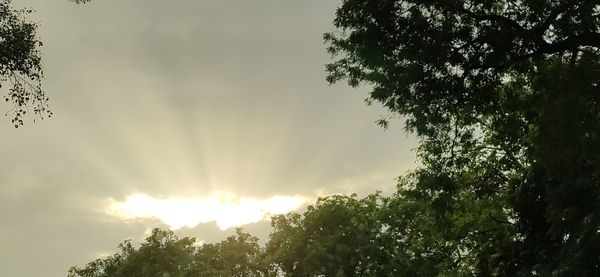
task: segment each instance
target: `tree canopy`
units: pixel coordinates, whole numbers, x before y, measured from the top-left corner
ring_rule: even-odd
[[[171,231],[154,229],[149,237],[136,249],[129,240],[119,244],[120,251],[114,255],[98,259],[89,263],[84,267],[74,267],[69,270],[68,277],[132,277],[136,276],[143,277],[166,276],[173,277],[196,276],[231,276],[239,277],[274,276],[266,265],[262,264],[263,249],[259,247],[256,238],[244,232],[240,229],[236,229],[236,234],[219,243],[211,244],[197,244],[194,238],[184,238],[180,239]]]
[[[328,65],[329,81],[334,82],[344,79],[354,86],[367,84],[373,87],[368,100],[381,103],[391,111],[407,118],[407,129],[420,137],[419,157],[423,165],[398,189],[402,197],[418,203],[434,218],[436,234],[442,235],[443,244],[454,249],[443,264],[450,264],[448,271],[460,270],[475,275],[591,276],[600,272],[600,204],[599,172],[600,164],[599,101],[599,21],[600,3],[592,1],[442,1],[346,0],[338,10],[334,23],[338,31],[324,35],[336,60]],[[443,255],[443,248],[434,255]]]
[[[498,88],[515,78],[513,76],[538,72],[540,64],[552,57],[579,59],[583,50],[596,49],[600,44],[598,3],[594,1],[483,1],[444,1],[346,0],[338,10],[334,23],[339,31],[326,34],[325,39],[330,43],[329,52],[341,58],[328,66],[329,80],[333,82],[345,79],[353,86],[363,83],[373,84],[371,99],[382,103],[391,110],[409,116],[409,125],[423,135],[436,124],[450,121],[458,115],[468,120],[496,112],[493,108],[500,102]]]

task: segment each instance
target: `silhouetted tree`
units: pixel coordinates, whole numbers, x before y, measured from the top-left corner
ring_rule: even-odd
[[[344,0],[337,12],[334,23],[339,30],[325,35],[330,51],[338,60],[327,66],[330,83],[346,79],[352,87],[367,83],[372,88],[368,102],[380,102],[391,111],[405,117],[408,129],[422,138],[418,153],[423,166],[404,180],[399,188],[399,206],[394,215],[398,219],[397,232],[409,237],[422,249],[417,260],[435,264],[435,274],[526,276],[594,276],[600,273],[600,130],[600,54],[597,49],[600,44],[600,2],[587,0],[491,1]],[[422,225],[414,225],[404,219],[409,215]]]
[[[42,44],[36,33],[38,27],[36,23],[28,20],[27,15],[31,13],[32,9],[13,9],[11,0],[0,0],[0,87],[6,87],[7,91],[4,95],[4,100],[12,105],[5,114],[12,117],[11,122],[17,128],[22,125],[24,117],[28,114],[38,118],[52,117],[52,112],[48,104],[49,99],[42,88],[41,80],[43,76],[40,51]],[[90,2],[92,0],[68,0],[78,4]]]
[[[38,117],[49,117],[52,113],[48,107],[48,99],[42,89],[40,80],[43,76],[39,48],[42,44],[36,35],[37,25],[25,18],[32,11],[28,9],[15,10],[11,6],[11,0],[0,0],[0,87],[7,87],[8,91],[4,96],[5,101],[11,103],[12,107],[5,115],[11,114],[15,128],[23,124],[23,117],[28,113]]]
[[[194,238],[184,238],[180,239],[171,231],[154,229],[151,235],[136,249],[128,240],[119,245],[119,252],[111,256],[95,260],[82,267],[72,267],[69,271],[68,277],[153,277],[158,276],[181,277],[185,276],[244,277],[275,276],[262,261],[264,249],[260,248],[257,243],[258,239],[237,229],[236,234],[219,243],[197,245]]]

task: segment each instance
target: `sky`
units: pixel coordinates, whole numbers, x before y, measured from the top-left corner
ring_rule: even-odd
[[[338,1],[306,0],[97,0],[85,5],[76,5],[65,0],[13,0],[15,6],[32,8],[37,11],[29,18],[40,23],[39,35],[44,44],[42,52],[45,77],[43,84],[55,116],[34,123],[30,117],[20,129],[13,128],[8,117],[0,118],[0,265],[2,276],[65,276],[68,268],[116,251],[116,245],[126,239],[141,241],[153,227],[172,228],[180,236],[192,236],[206,242],[218,241],[233,233],[233,227],[240,226],[263,239],[267,238],[270,227],[265,215],[300,210],[319,196],[356,192],[362,195],[379,190],[393,192],[396,178],[415,166],[415,139],[405,133],[400,120],[393,121],[385,131],[374,122],[389,113],[378,105],[368,106],[363,102],[369,88],[354,89],[344,84],[329,85],[325,80],[324,65],[332,59],[326,52],[321,34],[333,30],[332,22]]]

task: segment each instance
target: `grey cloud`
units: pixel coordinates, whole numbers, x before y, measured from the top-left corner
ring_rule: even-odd
[[[312,196],[319,192],[328,193],[370,192],[395,187],[394,178],[414,166],[414,138],[404,135],[400,121],[393,123],[390,130],[384,131],[373,123],[387,112],[377,106],[368,107],[362,102],[366,89],[353,90],[343,85],[329,86],[324,80],[324,65],[329,59],[322,41],[322,33],[331,30],[331,21],[337,1],[303,0],[213,1],[97,0],[87,5],[73,5],[67,1],[15,0],[15,4],[36,9],[35,19],[41,22],[40,34],[45,43],[43,50],[46,78],[44,83],[56,116],[16,130],[1,121],[0,170],[0,266],[5,276],[64,276],[68,267],[88,261],[98,252],[115,251],[116,244],[127,238],[141,238],[146,229],[158,225],[153,221],[125,223],[115,221],[94,211],[100,200],[110,197],[121,200],[131,193],[145,193],[152,196],[204,196],[214,190],[224,190],[244,196],[301,195]],[[179,234],[198,236],[200,240],[212,241],[224,238],[231,230],[222,233],[212,224],[203,224],[195,228],[182,230]],[[245,226],[265,239],[269,224],[264,222]]]

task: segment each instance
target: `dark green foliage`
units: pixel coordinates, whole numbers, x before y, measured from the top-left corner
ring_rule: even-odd
[[[581,48],[600,45],[600,35],[595,33],[598,27],[598,13],[596,1],[500,1],[444,1],[346,0],[338,10],[334,22],[339,32],[325,34],[325,38],[330,44],[329,51],[340,59],[328,66],[329,81],[334,82],[345,78],[353,86],[365,82],[375,86],[370,97],[394,111],[410,116],[408,126],[422,134],[430,133],[433,126],[449,122],[460,114],[461,120],[471,120],[483,114],[490,114],[498,100],[497,88],[503,84],[508,77],[517,73],[526,73],[535,69],[535,63],[551,55],[559,56],[568,54]]]
[[[128,240],[119,245],[120,252],[105,258],[101,258],[91,262],[84,267],[74,267],[69,270],[69,277],[153,277],[157,276],[164,277],[206,276],[223,277],[241,277],[274,276],[261,261],[263,253],[257,242],[256,238],[238,229],[236,234],[217,244],[205,244],[198,246],[193,238],[178,239],[172,231],[155,229],[149,237],[136,250]]]
[[[380,217],[387,200],[376,194],[359,200],[354,196],[333,196],[321,199],[313,206],[309,206],[303,215],[291,214],[284,216],[277,216],[272,219],[274,230],[266,247],[268,261],[272,263],[287,276],[372,276],[392,274],[394,265],[390,263],[390,257],[385,244],[387,227]]]
[[[241,231],[241,229],[236,229],[236,236],[232,236],[217,244],[204,244],[198,250],[195,256],[196,269],[192,272],[194,276],[238,276],[242,277],[267,276],[274,276],[272,270],[263,260],[264,254],[264,250],[259,246],[257,238]]]
[[[372,86],[369,100],[378,102],[407,119],[407,129],[416,133],[421,139],[419,154],[423,166],[406,179],[397,194],[402,203],[393,212],[400,219],[411,216],[428,229],[407,240],[408,245],[424,246],[420,253],[430,253],[411,265],[434,263],[437,271],[417,272],[417,275],[428,275],[572,276],[595,276],[600,274],[600,187],[599,180],[600,156],[599,54],[600,39],[599,28],[600,3],[596,1],[446,1],[344,0],[336,15],[335,24],[339,31],[325,35],[330,51],[338,60],[328,66],[330,82],[346,79],[353,87],[363,83]],[[399,231],[408,223],[399,220]]]

